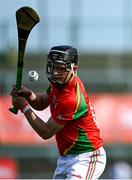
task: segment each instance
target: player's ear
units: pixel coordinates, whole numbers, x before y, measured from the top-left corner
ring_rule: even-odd
[[[73,68],[74,72],[76,72],[78,68],[76,67],[78,66],[74,66]]]
[[[76,66],[73,67],[74,75],[77,75],[77,71],[78,67]]]

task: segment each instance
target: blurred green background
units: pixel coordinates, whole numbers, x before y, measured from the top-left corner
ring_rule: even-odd
[[[66,44],[75,46],[78,50],[79,54],[79,67],[78,74],[84,83],[86,89],[93,99],[98,95],[99,97],[106,94],[109,94],[113,97],[120,96],[120,100],[125,95],[132,96],[132,0],[46,0],[42,1],[34,0],[0,0],[0,101],[1,99],[0,110],[4,107],[4,99],[9,96],[13,84],[15,84],[17,59],[17,45],[18,41],[15,14],[16,10],[23,6],[30,6],[36,10],[40,17],[40,22],[32,31],[29,37],[26,48],[23,75],[23,84],[37,92],[45,91],[48,85],[48,81],[45,72],[45,66],[46,56],[51,46]],[[16,175],[13,176],[16,178],[33,178],[37,179],[42,178],[52,178],[53,173],[56,166],[56,161],[58,154],[55,143],[46,145],[45,142],[41,144],[37,143],[33,143],[29,144],[25,143],[10,143],[4,136],[0,136],[0,141],[1,145],[0,152],[0,173],[10,174],[4,170],[8,170],[2,165],[5,163],[11,158]],[[105,141],[105,148],[108,156],[106,169],[101,178],[108,179],[115,179],[117,178],[132,179],[132,155],[131,151],[132,147],[132,112],[131,99],[126,101],[130,104],[129,109],[130,114],[127,119],[127,123],[129,124],[129,132],[130,140],[128,140],[128,136],[122,137],[127,132],[126,128],[123,133],[120,130],[118,135],[125,140],[121,141],[115,140]],[[27,74],[29,70],[36,70],[39,74],[39,80],[33,83],[28,81]],[[110,116],[109,123],[118,134],[118,126],[114,126],[114,120],[116,121],[115,113],[107,115]],[[1,123],[0,134],[5,127],[6,133],[10,136],[8,133],[8,128]],[[0,122],[4,122],[2,118],[0,115]],[[109,109],[109,100],[107,106]],[[121,103],[126,100],[122,99]],[[102,111],[104,108],[102,105]]]

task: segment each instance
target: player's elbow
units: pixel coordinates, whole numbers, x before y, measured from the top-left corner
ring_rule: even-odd
[[[40,135],[42,139],[46,140],[51,138],[53,135],[47,132],[48,133],[43,133]]]

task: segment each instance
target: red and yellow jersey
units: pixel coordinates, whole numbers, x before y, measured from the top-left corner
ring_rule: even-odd
[[[66,125],[56,134],[56,139],[59,151],[61,155],[72,154],[80,154],[80,153],[93,151],[97,149],[103,145],[102,139],[100,137],[100,131],[97,127],[95,119],[95,115],[93,107],[91,103],[83,85],[83,84],[79,78],[79,77],[75,76],[62,90],[59,90],[51,84],[47,91],[49,95],[50,101],[50,107],[51,113],[53,120],[62,125]]]

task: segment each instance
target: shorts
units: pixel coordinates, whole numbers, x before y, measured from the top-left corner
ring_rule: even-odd
[[[82,180],[89,179],[97,179],[101,176],[104,171],[106,164],[106,153],[103,147],[100,148],[92,152],[88,152],[80,154],[69,154],[65,156],[60,156],[58,160],[57,161],[57,167],[54,174],[53,179],[84,179]]]

